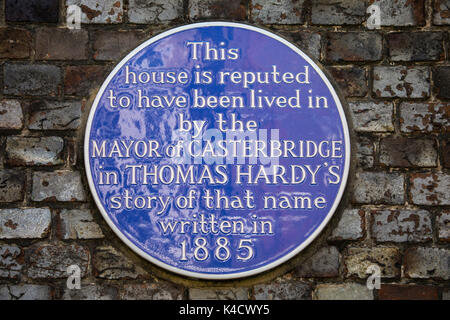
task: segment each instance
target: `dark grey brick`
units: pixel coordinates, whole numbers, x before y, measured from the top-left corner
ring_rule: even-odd
[[[331,62],[350,61],[376,61],[381,59],[382,55],[382,37],[380,34],[373,32],[335,32],[333,33],[329,33],[327,39],[325,52],[327,61]]]
[[[14,95],[42,95],[55,96],[60,92],[61,74],[59,67],[53,65],[37,64],[32,65],[14,64],[7,63],[4,67],[4,93]]]
[[[397,32],[387,34],[387,45],[389,52],[390,60],[395,61],[417,61],[436,60],[440,60],[444,58],[443,34],[438,32]]]
[[[20,0],[5,0],[5,18],[7,22],[21,22],[54,23],[58,22],[59,12],[59,0],[26,0],[28,1]]]
[[[195,20],[207,18],[231,19],[236,20],[245,20],[247,16],[247,8],[246,1],[236,0],[230,0],[226,1],[220,0],[191,0],[188,4],[188,14],[189,18]]]
[[[434,88],[433,88],[438,98],[443,99],[450,99],[450,66],[438,66],[433,68],[432,73],[433,71]]]
[[[380,145],[380,163],[386,166],[393,167],[433,167],[437,166],[437,147],[435,139],[421,138],[391,137],[388,137],[381,140]]]

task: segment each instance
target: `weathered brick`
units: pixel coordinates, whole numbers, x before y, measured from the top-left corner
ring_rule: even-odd
[[[429,212],[425,210],[374,210],[372,213],[372,218],[371,222],[372,226],[372,235],[377,242],[424,242],[432,240],[432,231],[431,216]]]
[[[42,238],[48,235],[51,223],[51,214],[49,208],[15,208],[13,209],[0,209],[0,239],[8,239],[21,238],[25,239]]]
[[[107,69],[103,66],[97,65],[82,65],[78,66],[69,66],[65,68],[64,75],[64,93],[67,95],[84,96],[88,96],[92,90],[99,87],[102,82],[105,78],[106,73]]]
[[[254,299],[257,300],[311,300],[311,287],[309,283],[297,280],[285,279],[280,278],[272,282],[256,285],[254,287]]]
[[[189,299],[194,300],[249,300],[249,292],[248,288],[239,287],[241,288],[189,288]]]
[[[394,131],[393,120],[393,104],[389,102],[358,101],[360,102],[350,102],[349,104],[351,111],[352,122],[355,130],[359,132],[385,132]]]
[[[133,279],[140,278],[147,275],[147,274],[142,268],[135,264],[129,259],[121,254],[114,248],[110,246],[105,246],[101,247],[97,247],[95,250],[93,262],[95,271],[95,275],[100,278],[108,279],[112,280],[121,279]]]
[[[167,22],[175,20],[181,18],[183,15],[183,0],[154,0],[150,2],[139,0],[130,0],[128,7],[128,14],[129,22],[134,23],[140,24],[155,23]]]
[[[450,2],[447,0],[436,0],[434,1],[433,20],[433,24],[438,25],[449,25],[450,23]]]
[[[318,60],[320,59],[321,47],[321,35],[318,33],[301,30],[299,31],[289,32],[288,31],[280,32],[288,38],[289,38],[291,42],[295,43],[300,49],[308,55]]]
[[[450,250],[442,248],[432,248],[418,247],[416,248],[409,248],[405,253],[404,264],[406,276],[412,278],[430,278],[443,279],[447,280],[450,279]]]
[[[5,18],[7,22],[37,22],[54,23],[58,22],[59,12],[59,0],[29,0],[25,1],[9,0],[5,0]]]
[[[363,285],[356,283],[345,283],[341,284],[319,284],[316,288],[313,293],[313,299],[316,300],[373,300],[373,292]]]
[[[226,1],[222,0],[190,0],[188,6],[188,14],[189,18],[195,20],[209,18],[229,19],[238,20],[245,20],[247,16],[247,1],[233,0]]]
[[[391,167],[433,167],[437,166],[437,147],[435,139],[419,138],[393,137],[388,137],[381,140],[380,145],[380,157],[379,161],[383,165]]]
[[[382,284],[378,293],[378,298],[381,300],[439,300],[437,287],[421,285],[411,285],[389,284]]]
[[[14,95],[40,95],[55,96],[60,92],[61,73],[59,67],[53,65],[37,64],[32,65],[16,64],[7,63],[4,67],[4,93]]]
[[[418,103],[402,102],[399,107],[400,119],[400,128],[402,132],[446,132],[450,131],[449,122],[450,105],[442,103]]]
[[[121,290],[120,289],[119,295],[121,300],[179,300],[183,299],[183,291],[182,287],[166,282],[162,282],[160,281],[156,283],[151,283],[125,284]]]
[[[329,240],[333,241],[340,240],[359,240],[365,236],[365,214],[363,210],[357,209],[346,209],[343,213],[341,218],[336,228],[333,230]]]
[[[21,129],[23,126],[23,112],[19,101],[6,99],[0,101],[0,129]]]
[[[450,99],[450,66],[438,66],[433,68],[434,91],[436,94],[438,98],[445,99]]]
[[[327,61],[331,62],[352,61],[373,61],[380,60],[382,56],[382,37],[380,34],[372,32],[334,32],[328,34],[325,51]]]
[[[341,67],[329,67],[328,69],[331,73],[333,77],[346,97],[362,97],[366,95],[368,90],[366,71],[364,68],[353,66],[345,66]]]
[[[24,194],[25,176],[23,172],[15,170],[3,169],[5,170],[0,170],[0,202],[5,202],[10,203],[23,200]]]
[[[6,141],[6,162],[11,165],[18,166],[50,166],[65,163],[62,157],[62,153],[64,146],[64,140],[60,137],[8,137]]]
[[[33,177],[32,195],[31,196],[32,201],[61,201],[65,202],[70,201],[85,201],[86,197],[83,185],[81,181],[81,177],[79,172],[60,170],[61,171],[47,172],[34,172]]]
[[[28,128],[32,130],[73,130],[79,128],[81,121],[81,114],[83,107],[82,102],[78,101],[51,102],[41,101],[35,101],[30,104],[30,115]]]
[[[339,252],[337,248],[333,246],[320,248],[313,256],[306,260],[295,269],[296,276],[301,277],[335,277],[339,275],[340,257]]]
[[[258,23],[269,24],[302,24],[304,20],[303,19],[303,14],[305,2],[304,0],[293,1],[291,0],[270,0],[266,1],[262,0],[256,0],[252,2],[252,20]]]
[[[56,278],[68,278],[67,268],[72,265],[77,265],[80,269],[80,276],[85,277],[88,271],[90,257],[88,249],[76,244],[67,245],[63,244],[54,245],[44,244],[45,245],[36,246],[30,249],[29,256],[29,262],[27,275],[31,278],[41,279]]]
[[[412,1],[408,0],[370,0],[369,3],[374,4],[379,6],[380,10],[381,26],[406,26],[425,25],[425,19],[424,0],[416,0]]]
[[[64,28],[57,28],[43,27],[36,30],[36,59],[47,60],[80,60],[87,59],[88,36],[88,32],[85,30],[75,30]]]
[[[66,0],[66,6],[72,5],[76,5],[80,7],[81,11],[81,23],[105,24],[109,24],[120,23],[123,21],[123,0]]]
[[[356,146],[357,152],[356,156],[358,161],[357,164],[362,168],[370,168],[374,166],[374,161],[375,147],[374,143],[370,138],[362,136],[358,136],[356,140]]]
[[[361,278],[367,278],[371,273],[366,271],[372,265],[377,265],[381,271],[381,277],[386,278],[400,277],[401,258],[401,254],[398,248],[392,247],[375,247],[371,248],[355,247],[350,247],[345,260],[346,276],[349,277],[355,276]]]
[[[425,205],[450,205],[450,175],[443,173],[418,173],[414,174],[411,174],[411,199],[414,204]]]
[[[385,97],[392,98],[396,97],[401,98],[424,98],[429,96],[430,92],[430,79],[429,68],[424,66],[375,66],[374,69],[373,92],[378,97]]]
[[[29,58],[31,51],[32,37],[30,32],[24,29],[12,28],[0,28],[0,58],[13,59],[20,59]]]
[[[61,225],[60,232],[63,239],[94,239],[103,238],[104,236],[98,224],[94,220],[92,214],[89,210],[81,209],[72,209],[74,210],[63,209],[59,215],[61,221]]]
[[[118,293],[116,288],[109,286],[102,285],[96,284],[88,284],[88,285],[81,283],[81,289],[65,289],[62,298],[64,300],[113,300],[117,299]]]
[[[0,286],[0,300],[49,300],[52,298],[51,291],[50,287],[46,285],[23,284],[21,285],[4,285]]]
[[[127,53],[132,49],[138,46],[142,39],[143,33],[139,31],[129,30],[131,31],[108,31],[100,30],[94,33],[94,40],[93,47],[94,53],[93,55],[95,60],[117,60]]]
[[[438,32],[396,32],[387,34],[387,45],[389,52],[390,60],[395,61],[417,61],[436,60],[440,60],[444,58],[443,34]]]
[[[366,8],[364,1],[352,0],[342,0],[338,2],[331,0],[320,0],[312,2],[311,17],[312,24],[323,25],[356,25],[361,24],[365,20]]]
[[[4,245],[0,245],[0,278],[6,278],[15,279],[20,277],[24,264],[24,259],[22,250],[18,246],[13,244],[11,245],[6,244]]]
[[[442,211],[440,215],[437,217],[438,237],[441,241],[443,241],[450,242],[450,210],[445,210],[447,211]]]
[[[400,204],[404,203],[405,197],[404,182],[404,178],[402,174],[381,172],[360,172],[356,174],[356,180],[354,184],[353,197],[354,202],[366,204]]]

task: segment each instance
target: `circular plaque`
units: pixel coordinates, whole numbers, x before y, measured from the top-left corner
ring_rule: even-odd
[[[130,52],[114,69],[100,88],[90,112],[85,137],[85,165],[90,188],[97,205],[108,224],[127,245],[142,257],[163,268],[182,275],[206,279],[228,279],[254,275],[279,265],[300,252],[318,235],[333,215],[343,194],[348,175],[350,158],[350,142],[347,123],[341,103],[333,87],[318,65],[299,49],[284,39],[263,29],[244,24],[223,22],[207,22],[182,26],[157,35]]]

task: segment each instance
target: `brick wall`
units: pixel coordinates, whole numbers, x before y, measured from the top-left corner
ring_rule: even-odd
[[[449,128],[450,70],[449,51],[450,1],[442,0],[332,0],[156,0],[150,1],[128,0],[2,0],[0,6],[0,299],[53,299],[112,298],[177,299],[181,298],[300,299],[356,298],[369,299],[450,299],[450,135]],[[122,244],[104,222],[90,195],[84,174],[82,139],[87,114],[96,90],[114,65],[130,50],[146,39],[172,26],[210,19],[221,19],[247,22],[268,28],[288,38],[327,67],[347,99],[356,138],[355,167],[352,174],[355,183],[346,191],[352,202],[338,219],[325,244],[304,262],[293,266],[284,275],[221,283],[191,280],[169,274],[140,259]],[[70,30],[65,27],[65,9],[70,4],[80,5],[83,13],[81,30]],[[82,290],[67,290],[66,285],[66,267],[73,264],[81,266]],[[366,268],[376,263],[382,271],[381,290],[369,291],[366,287]],[[366,9],[372,2],[381,6],[381,29],[368,30]]]

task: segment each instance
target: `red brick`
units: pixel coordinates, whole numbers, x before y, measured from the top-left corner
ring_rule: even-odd
[[[404,285],[386,284],[382,284],[378,294],[380,300],[438,300],[438,291],[436,287],[420,285]]]
[[[29,58],[31,50],[32,38],[31,33],[24,29],[0,28],[0,58],[18,59]]]
[[[88,31],[84,30],[76,30],[57,28],[49,28],[45,27],[37,30],[36,35],[36,58],[46,60],[82,60],[87,58]]]
[[[85,96],[89,95],[90,91],[94,89],[100,85],[104,79],[106,74],[106,67],[97,65],[83,65],[81,66],[69,66],[65,68],[64,75],[64,91],[66,95]]]
[[[445,142],[443,145],[443,166],[447,168],[450,168],[450,144],[449,142]]]
[[[93,45],[94,53],[94,60],[117,60],[136,47],[143,41],[144,33],[137,31],[97,31],[94,36],[94,41]]]
[[[375,61],[381,59],[382,55],[382,37],[379,33],[365,32],[333,32],[328,35],[325,52],[326,52],[326,61],[330,62],[345,61]]]

